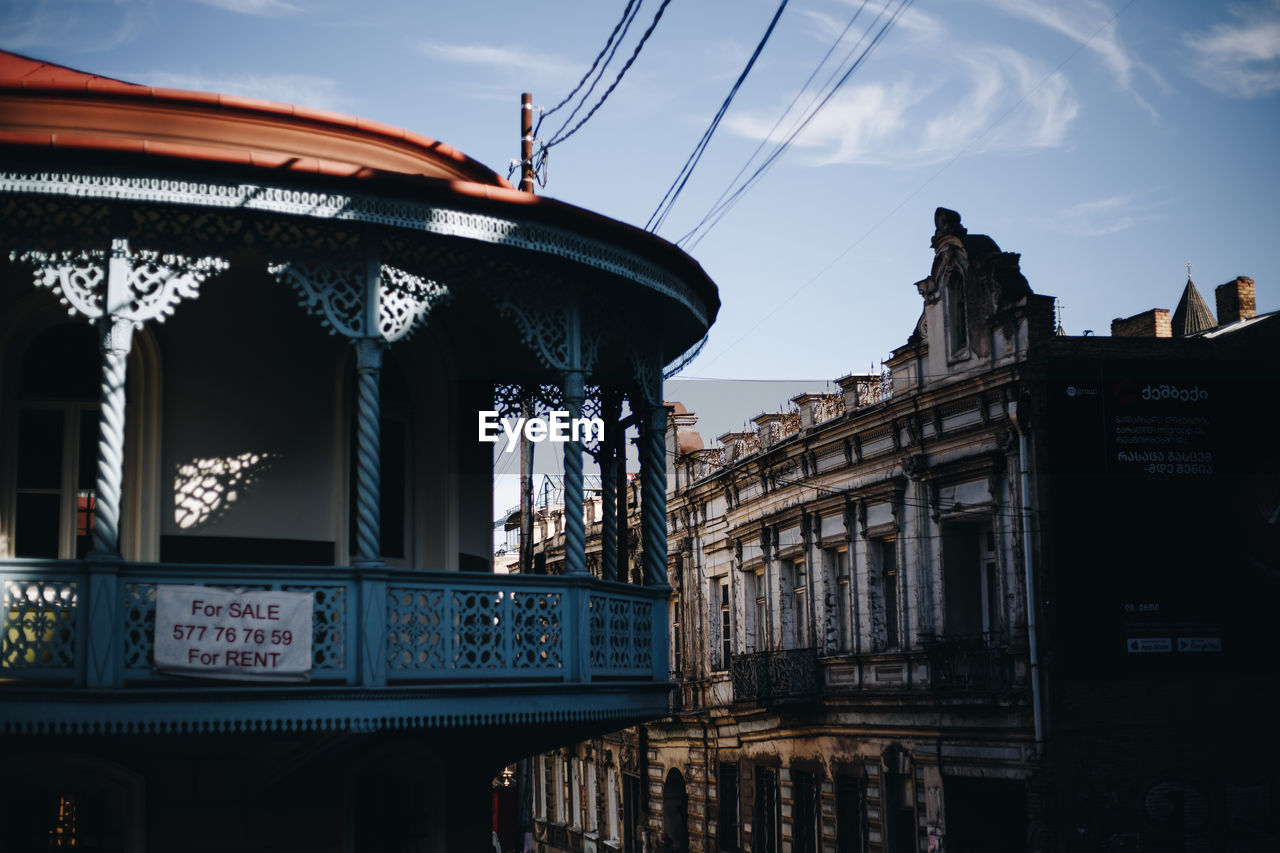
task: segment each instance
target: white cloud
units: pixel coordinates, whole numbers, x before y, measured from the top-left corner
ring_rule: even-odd
[[[217,77],[157,71],[134,76],[130,78],[149,86],[239,95],[322,109],[340,111],[347,109],[348,99],[341,95],[339,84],[333,79],[303,74],[258,74],[246,73]]]
[[[894,30],[901,35],[906,34],[924,37],[932,37],[946,34],[946,29],[936,18],[914,7],[909,7],[902,11],[894,25]],[[897,2],[889,2],[883,5],[868,2],[856,20],[845,40],[860,38],[868,26],[877,21],[877,15],[884,14],[875,25],[876,30],[896,8]],[[813,10],[805,9],[800,12],[817,25],[817,32],[810,32],[814,36],[828,41],[843,32],[849,20],[842,16],[833,16]],[[843,4],[855,9],[863,6],[862,0],[840,0]]]
[[[886,151],[892,148],[891,140],[906,128],[906,111],[922,97],[907,81],[891,85],[876,83],[847,89],[836,95],[795,140],[795,147],[816,151],[816,164],[882,162]],[[741,115],[726,117],[725,126],[731,131],[756,140],[763,139],[773,125],[772,117],[765,113],[751,115]]]
[[[269,16],[292,13],[302,11],[299,7],[283,0],[194,0],[199,3],[235,13],[262,16]]]
[[[997,151],[1017,153],[1065,145],[1067,130],[1080,111],[1079,104],[1062,73],[1047,74],[1037,62],[1009,47],[968,48],[954,56],[934,55],[939,61],[928,82],[921,83],[908,76],[891,84],[874,82],[847,88],[831,100],[793,144],[811,152],[814,164],[842,163],[918,165],[946,160],[959,154]],[[755,113],[726,118],[727,128],[749,138],[762,139],[772,125],[772,113]]]
[[[0,43],[8,50],[23,52],[55,47],[82,52],[97,52],[111,50],[134,41],[150,18],[153,7],[152,0],[115,0],[111,2],[87,5],[66,0],[6,0],[0,7]]]
[[[1280,91],[1280,0],[1252,7],[1230,7],[1236,22],[1215,24],[1207,33],[1185,36],[1184,40],[1193,53],[1192,69],[1195,79],[1223,94],[1241,98],[1263,97]]]
[[[1065,209],[1053,220],[1042,220],[1042,224],[1057,230],[1061,230],[1078,237],[1096,237],[1117,233],[1157,218],[1156,209],[1161,205],[1151,202],[1143,202],[1130,195],[1118,195],[1081,202]]]
[[[418,50],[426,56],[446,62],[482,66],[495,70],[514,71],[546,77],[560,78],[576,73],[580,75],[584,69],[559,56],[538,54],[526,48],[509,48],[483,44],[472,44],[460,45],[423,41],[418,44]]]
[[[1010,15],[1050,29],[1078,43],[1098,56],[1123,88],[1130,93],[1141,106],[1154,117],[1156,113],[1153,107],[1137,93],[1133,79],[1135,70],[1141,70],[1158,83],[1163,85],[1163,81],[1156,71],[1131,52],[1120,37],[1117,16],[1107,5],[1097,0],[988,0],[986,1]]]

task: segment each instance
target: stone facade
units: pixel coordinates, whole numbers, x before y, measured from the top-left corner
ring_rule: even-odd
[[[1275,774],[1225,779],[1248,761],[1207,774],[1191,743],[1219,744],[1196,715],[1211,711],[1216,719],[1261,682],[1233,675],[1248,661],[1205,653],[1161,656],[1126,653],[1132,642],[1147,643],[1152,631],[1198,633],[1176,641],[1213,648],[1213,636],[1230,634],[1242,619],[1205,605],[1179,626],[1118,621],[1111,612],[1153,606],[1134,602],[1141,594],[1171,610],[1194,563],[1161,542],[1169,518],[1189,532],[1199,516],[1244,529],[1228,511],[1206,506],[1257,470],[1223,447],[1244,413],[1230,406],[1156,438],[1142,434],[1140,452],[1181,440],[1187,454],[1216,454],[1220,472],[1130,471],[1118,462],[1129,423],[1153,416],[1129,376],[1200,381],[1188,365],[1215,365],[1191,395],[1236,396],[1226,379],[1275,345],[1274,316],[1258,318],[1239,333],[1210,332],[1184,339],[1070,337],[1054,333],[1052,299],[1032,293],[1017,260],[940,208],[935,221],[931,275],[915,285],[924,300],[922,317],[883,373],[841,377],[839,394],[800,394],[792,412],[754,418],[757,430],[720,435],[721,448],[695,449],[696,416],[677,407],[668,422],[668,567],[672,588],[672,668],[679,685],[668,719],[540,756],[534,835],[540,850],[828,851],[1139,849],[1143,841],[1206,840],[1229,825],[1251,841],[1268,837],[1248,803],[1276,804]],[[1111,550],[1133,563],[1133,578],[1157,578],[1143,592],[1079,586],[1087,548]],[[1113,494],[1110,518],[1133,531],[1101,532],[1079,485]],[[1198,811],[1174,827],[1162,806],[1185,794]],[[1252,552],[1265,562],[1275,556],[1263,533]],[[1262,356],[1262,375],[1274,386],[1275,356]],[[1184,708],[1162,724],[1159,708]],[[554,571],[556,540],[544,545]],[[1188,749],[1169,756],[1161,743]]]

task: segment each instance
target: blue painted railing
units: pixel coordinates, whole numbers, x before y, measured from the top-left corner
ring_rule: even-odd
[[[225,566],[30,560],[0,560],[0,698],[9,686],[23,683],[101,688],[160,687],[192,681],[154,671],[153,654],[157,587],[167,584],[200,585],[230,589],[314,592],[312,684],[369,686],[520,681],[585,683],[597,679],[667,681],[666,590],[601,581],[589,576],[528,576],[337,567]]]

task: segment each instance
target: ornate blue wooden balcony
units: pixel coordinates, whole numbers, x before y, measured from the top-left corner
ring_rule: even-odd
[[[343,730],[590,721],[630,722],[663,714],[667,702],[666,591],[597,580],[589,576],[521,576],[349,568],[217,566],[0,560],[3,608],[0,612],[0,731],[41,732]],[[157,672],[153,659],[157,588],[169,584],[314,593],[311,680],[301,684],[201,680]]]

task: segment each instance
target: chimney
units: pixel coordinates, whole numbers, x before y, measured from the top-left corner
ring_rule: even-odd
[[[844,396],[845,407],[846,411],[852,411],[878,401],[882,375],[874,373],[852,374],[840,378],[836,380]]]
[[[790,399],[797,408],[800,415],[800,426],[802,430],[812,427],[817,421],[818,415],[816,411],[817,405],[825,399],[824,395],[811,393],[804,393]]]
[[[730,432],[720,436],[717,440],[724,448],[725,462],[730,465],[734,464],[746,455],[746,446],[747,432]]]
[[[1133,337],[1166,338],[1172,337],[1172,329],[1169,311],[1165,309],[1151,309],[1145,312],[1126,318],[1117,318],[1112,321],[1110,334],[1114,337]]]
[[[783,415],[779,413],[762,413],[751,420],[757,427],[757,432],[761,449],[766,450],[782,438],[782,427]]]
[[[1218,286],[1215,290],[1216,303],[1219,325],[1225,325],[1254,317],[1256,313],[1255,286],[1253,279],[1240,275],[1235,280]]]

